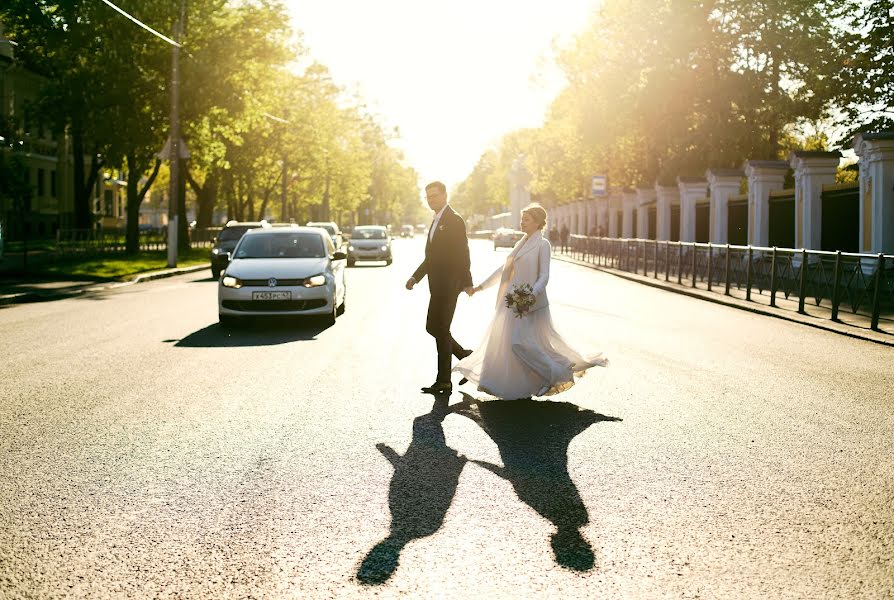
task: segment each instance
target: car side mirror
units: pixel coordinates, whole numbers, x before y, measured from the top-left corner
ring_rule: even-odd
[[[335,261],[342,260],[346,260],[347,256],[345,252],[341,251],[335,251],[331,257],[331,260]]]
[[[232,256],[231,253],[227,252],[224,253],[221,253],[221,257],[222,256],[227,260],[225,261],[229,262],[232,260]]]

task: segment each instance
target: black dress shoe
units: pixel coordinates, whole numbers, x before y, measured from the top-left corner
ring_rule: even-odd
[[[422,387],[421,390],[423,393],[436,394],[448,394],[452,392],[452,384],[449,382],[436,382],[430,386]]]
[[[459,384],[459,385],[463,385],[466,383],[468,383],[468,379],[465,377],[464,377],[460,379]]]
[[[463,359],[472,354],[473,350],[463,350],[463,351],[459,353],[459,360]]]

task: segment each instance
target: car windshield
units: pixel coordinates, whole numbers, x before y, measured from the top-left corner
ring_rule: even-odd
[[[303,232],[291,232],[248,236],[242,240],[236,251],[236,259],[269,258],[322,258],[326,256],[323,240],[318,234]]]
[[[378,240],[386,239],[386,234],[384,229],[374,228],[355,228],[352,233],[352,239],[363,240],[369,239]]]
[[[248,226],[235,226],[231,227],[227,227],[222,230],[219,236],[219,241],[238,241],[243,236],[245,232],[253,228]]]
[[[334,236],[336,233],[336,229],[332,225],[326,224],[318,224],[312,223],[308,226],[322,228],[326,230],[330,236]]]

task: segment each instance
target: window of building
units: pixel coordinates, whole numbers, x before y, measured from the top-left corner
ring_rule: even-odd
[[[37,168],[37,193],[38,197],[44,197],[45,193],[45,170],[42,168]]]
[[[113,204],[113,192],[110,190],[105,190],[104,195],[105,210],[104,211],[105,216],[111,217],[115,216]]]
[[[56,199],[57,195],[57,171],[53,170],[50,173],[50,177],[51,197]]]

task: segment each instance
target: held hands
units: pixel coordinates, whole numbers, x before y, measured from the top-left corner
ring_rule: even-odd
[[[468,286],[466,287],[465,287],[463,291],[470,297],[474,295],[478,291],[477,287]]]

